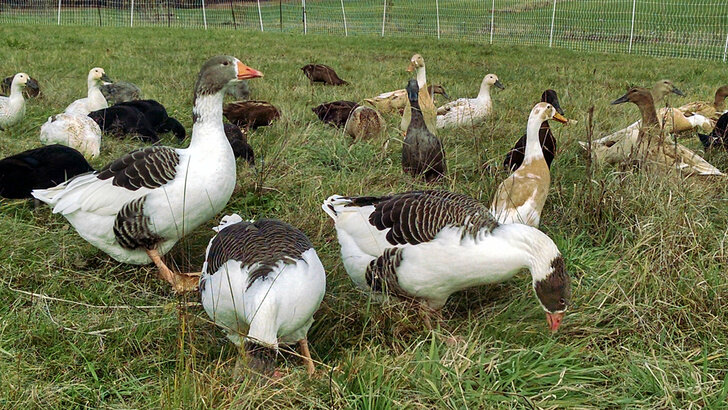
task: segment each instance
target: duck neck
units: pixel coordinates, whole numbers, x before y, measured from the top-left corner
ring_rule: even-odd
[[[659,122],[655,108],[654,103],[650,104],[651,103],[642,103],[637,105],[640,110],[642,118],[642,127],[648,127],[659,126]]]
[[[485,101],[490,101],[490,92],[489,94],[490,89],[490,85],[484,82],[481,86],[477,99]]]
[[[527,137],[523,163],[524,165],[538,159],[543,159],[543,153],[539,139],[539,133],[542,122],[538,117],[532,115],[529,118],[527,126]]]
[[[102,101],[106,102],[105,98],[101,92],[99,84],[96,80],[92,79],[88,79],[88,84],[87,82],[88,87],[87,96],[90,100],[95,101]]]
[[[193,111],[193,127],[190,148],[196,145],[203,144],[210,144],[210,137],[218,137],[226,142],[222,117],[222,108],[224,93],[222,91],[212,94],[196,95]],[[199,135],[206,135],[205,140],[201,141]]]
[[[505,240],[516,250],[514,262],[517,268],[528,268],[531,274],[533,284],[546,278],[551,272],[551,267],[552,261],[560,255],[560,253],[554,242],[545,234],[538,229],[527,225],[517,224],[504,224],[498,226],[492,233]]]
[[[419,89],[426,87],[427,82],[426,75],[426,71],[425,66],[423,66],[417,68],[417,81]]]
[[[10,100],[24,100],[23,93],[22,94],[23,88],[20,83],[14,82],[11,85],[11,89],[10,94],[9,96]]]

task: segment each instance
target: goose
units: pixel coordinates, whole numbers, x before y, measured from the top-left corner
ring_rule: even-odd
[[[81,153],[71,147],[55,144],[25,151],[0,160],[0,196],[10,199],[21,199],[32,198],[31,191],[35,189],[42,189],[55,186],[79,174],[94,171]]]
[[[337,74],[334,69],[329,66],[322,64],[308,64],[301,68],[306,77],[310,80],[311,84],[318,82],[324,83],[326,85],[332,85],[336,86],[341,85],[348,85],[349,83],[341,79]]]
[[[26,87],[23,91],[24,96],[27,98],[37,98],[40,94],[40,89],[38,81],[32,77],[28,76],[28,80],[26,84]],[[0,93],[8,97],[11,91],[12,82],[15,76],[9,76],[4,79],[0,84]]]
[[[314,364],[309,351],[307,333],[313,322],[313,314],[317,311],[325,293],[326,277],[324,268],[312,244],[303,232],[282,221],[269,219],[246,222],[236,213],[224,217],[218,227],[213,228],[217,233],[210,241],[207,248],[199,285],[202,305],[211,319],[226,332],[228,339],[245,350],[251,368],[266,375],[272,373],[279,344],[299,343],[309,376],[314,373]]]
[[[177,119],[169,116],[165,107],[155,100],[133,100],[115,104],[115,106],[123,106],[132,107],[142,112],[153,129],[158,133],[163,133],[172,132],[179,141],[186,139],[186,132],[184,127]]]
[[[696,114],[702,115],[702,116],[712,120],[717,120],[725,109],[725,100],[728,96],[728,84],[717,88],[713,103],[701,101],[692,102],[679,107],[679,110],[688,116]]]
[[[142,91],[138,86],[132,83],[123,81],[119,81],[115,82],[105,82],[100,86],[100,90],[107,102],[112,105],[120,103],[142,99]]]
[[[94,111],[108,107],[108,103],[100,89],[102,82],[112,82],[106,74],[103,68],[95,67],[90,70],[87,79],[88,89],[88,93],[86,98],[79,99],[74,101],[65,109],[65,113],[72,114],[86,115],[92,111]]]
[[[728,112],[719,117],[713,130],[710,134],[697,134],[706,151],[713,148],[719,148],[728,149]]]
[[[554,158],[557,148],[556,140],[549,126],[548,121],[543,121],[539,130],[539,142],[547,165],[550,170],[550,165]],[[504,168],[514,171],[520,167],[523,161],[527,138],[525,133],[516,143],[515,145],[507,154],[504,161]],[[565,115],[560,105],[556,91],[549,89],[544,91],[541,97],[541,102],[545,102],[551,104],[561,116]]]
[[[451,294],[464,289],[508,280],[523,268],[529,269],[537,298],[546,315],[551,332],[557,330],[570,303],[570,279],[565,269],[564,261],[555,243],[545,234],[535,228],[520,224],[499,224],[483,204],[466,195],[444,191],[414,191],[387,196],[349,197],[334,195],[324,201],[322,208],[334,221],[344,267],[356,286],[374,292],[387,292],[396,296],[424,301],[431,309],[441,309]]]
[[[519,223],[538,228],[540,221],[540,217],[550,186],[550,172],[539,141],[539,133],[543,122],[553,119],[563,123],[568,122],[556,109],[552,104],[541,102],[534,106],[529,116],[527,127],[527,138],[523,161],[516,171],[501,183],[497,189],[491,206],[490,211],[501,224]]]
[[[379,137],[383,135],[386,128],[386,124],[383,117],[375,109],[364,106],[357,106],[351,113],[347,120],[344,128],[347,134],[354,138],[354,140],[365,140]]]
[[[268,126],[274,121],[280,117],[280,111],[270,103],[265,101],[249,100],[247,101],[239,101],[227,104],[223,109],[223,114],[228,121],[240,127],[253,130],[263,126]]]
[[[222,210],[232,194],[236,181],[235,157],[224,133],[222,118],[222,104],[225,88],[233,81],[261,77],[262,73],[247,66],[233,56],[216,56],[205,62],[200,71],[194,89],[193,128],[189,148],[183,149],[161,146],[151,146],[133,151],[119,158],[97,172],[79,176],[53,188],[32,191],[33,196],[52,206],[53,212],[62,214],[85,240],[120,262],[141,265],[153,262],[157,266],[160,276],[171,284],[176,292],[196,288],[198,277],[173,273],[162,261],[161,256],[168,252],[178,240]]]
[[[90,112],[88,117],[95,121],[103,132],[116,137],[136,136],[143,141],[150,142],[156,142],[160,139],[144,114],[135,107],[119,105],[114,105],[107,108]]]
[[[255,162],[254,152],[251,146],[248,144],[245,132],[235,125],[228,123],[224,123],[224,129],[226,136],[236,158],[242,158],[247,162],[249,166],[253,166]]]
[[[42,125],[40,131],[40,139],[42,143],[46,145],[53,144],[62,144],[73,148],[79,151],[85,156],[89,158],[94,158],[98,156],[100,152],[102,133],[101,129],[97,123],[85,114],[75,114],[61,113],[48,118],[47,122]]]
[[[0,97],[0,130],[13,126],[21,122],[25,114],[25,100],[23,96],[23,91],[29,80],[29,76],[24,73],[18,73],[13,78],[11,85],[11,91],[9,97]]]
[[[479,123],[485,120],[492,112],[492,102],[490,94],[491,87],[494,86],[500,89],[504,89],[503,85],[495,74],[487,74],[481,82],[480,92],[476,98],[461,98],[437,108],[437,129],[470,125]]]
[[[403,171],[416,177],[424,176],[427,182],[433,182],[444,176],[447,170],[444,150],[441,142],[426,126],[424,118],[419,105],[419,89],[417,80],[411,79],[407,86],[410,101],[411,119],[403,142],[402,157],[402,163]]]
[[[359,106],[357,102],[343,100],[340,100],[327,103],[323,103],[313,108],[312,110],[322,122],[338,127],[344,127],[353,110]]]
[[[423,56],[416,54],[411,57],[407,70],[409,72],[416,72],[417,83],[419,90],[419,94],[418,98],[419,102],[420,110],[423,116],[425,124],[432,134],[436,134],[436,110],[432,96],[428,91],[426,75],[426,69]],[[407,132],[411,118],[409,91],[400,123],[400,131]]]

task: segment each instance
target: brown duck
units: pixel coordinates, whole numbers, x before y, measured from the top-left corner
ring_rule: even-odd
[[[344,127],[353,110],[359,106],[359,104],[352,101],[340,100],[332,102],[320,104],[319,106],[313,108],[312,110],[322,122],[338,127]]]
[[[267,126],[280,117],[280,111],[274,106],[268,102],[253,100],[239,101],[227,104],[223,107],[223,114],[228,121],[240,127],[254,130],[262,126]]]
[[[411,117],[403,144],[402,157],[403,171],[416,177],[424,176],[427,182],[433,182],[444,176],[446,172],[445,154],[441,141],[427,128],[419,103],[419,89],[417,80],[411,79],[408,84],[407,90],[411,108]]]
[[[334,69],[329,66],[321,64],[308,64],[301,68],[304,73],[309,79],[312,84],[318,82],[324,83],[326,85],[348,85],[349,83],[341,79],[334,70]]]

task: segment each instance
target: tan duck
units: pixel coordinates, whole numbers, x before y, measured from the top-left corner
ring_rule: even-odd
[[[351,112],[346,122],[345,127],[345,132],[356,140],[363,140],[376,138],[384,134],[386,128],[386,124],[383,118],[375,109],[364,106],[356,106]]]
[[[728,95],[728,85],[724,85],[717,89],[713,102],[699,101],[689,103],[679,107],[679,110],[683,112],[687,116],[698,114],[715,121],[718,119],[725,109],[725,100]]]
[[[417,82],[419,89],[418,102],[426,125],[429,131],[436,134],[436,108],[427,86],[425,62],[421,55],[416,54],[411,57],[410,63],[407,69],[408,72],[416,71]],[[408,129],[411,118],[410,100],[408,97],[404,110],[400,124],[400,128],[404,133]]]

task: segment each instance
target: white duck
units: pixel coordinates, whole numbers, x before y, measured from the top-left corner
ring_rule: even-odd
[[[238,80],[261,77],[262,73],[247,66],[232,56],[218,56],[210,59],[202,67],[195,86],[193,115],[194,123],[189,148],[183,149],[161,146],[152,146],[134,151],[116,160],[98,172],[82,175],[53,188],[33,191],[33,196],[53,206],[53,212],[63,214],[82,237],[120,262],[134,264],[155,263],[162,278],[171,283],[176,290],[186,290],[196,287],[198,278],[172,273],[159,257],[170,250],[178,240],[222,210],[231,196],[236,180],[235,157],[224,132],[222,117],[222,102],[226,87]]]
[[[202,304],[209,317],[225,330],[229,339],[239,347],[244,347],[252,368],[263,373],[271,373],[279,343],[299,343],[309,374],[314,374],[314,365],[308,348],[307,333],[313,321],[313,315],[319,307],[325,292],[326,278],[325,271],[312,244],[303,232],[288,224],[277,220],[268,219],[246,222],[237,214],[224,216],[218,227],[212,228],[219,233],[211,239],[208,246],[199,286]]]
[[[505,281],[524,268],[530,269],[534,289],[552,331],[557,329],[570,302],[570,280],[558,249],[551,239],[536,228],[519,224],[499,224],[484,205],[465,195],[442,191],[418,191],[379,197],[353,197],[331,196],[323,203],[323,209],[334,220],[344,266],[354,283],[363,289],[423,300],[432,308],[440,309],[451,294],[466,288]]]
[[[487,74],[481,82],[480,92],[476,98],[461,98],[446,104],[437,109],[437,116],[436,120],[438,129],[477,124],[485,120],[492,113],[492,102],[490,94],[490,90],[492,86],[503,89],[504,87],[495,74]]]
[[[9,97],[0,96],[0,130],[10,127],[22,121],[25,114],[25,101],[22,93],[28,82],[29,76],[24,73],[18,73],[13,78],[11,85],[11,89]]]
[[[87,78],[88,89],[88,93],[86,98],[79,99],[74,101],[65,109],[65,113],[72,114],[87,115],[88,113],[108,107],[108,104],[100,89],[101,85],[105,82],[111,82],[111,80],[106,74],[103,68],[95,67],[89,71]]]
[[[92,119],[86,115],[62,113],[57,115],[49,117],[47,122],[41,126],[40,135],[41,142],[46,145],[55,144],[62,144],[73,148],[81,152],[85,157],[94,158],[98,156],[100,151],[102,132],[98,124]]]

